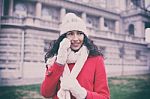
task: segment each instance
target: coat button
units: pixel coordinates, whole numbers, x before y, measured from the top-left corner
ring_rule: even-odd
[[[52,71],[47,71],[46,75],[48,76],[52,74]]]

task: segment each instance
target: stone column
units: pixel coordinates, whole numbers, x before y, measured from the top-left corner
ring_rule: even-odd
[[[115,24],[115,32],[118,33],[120,32],[120,28],[119,21],[116,21]]]
[[[84,21],[85,23],[86,21],[86,13],[84,11],[81,16]]]
[[[40,25],[40,21],[39,18],[41,18],[41,14],[42,6],[41,2],[37,2],[36,4],[35,15],[37,18],[34,22],[35,25],[39,26]]]
[[[115,0],[115,10],[118,12],[120,12],[121,6],[120,5],[120,1],[123,1],[121,0]]]
[[[9,14],[8,12],[9,16],[11,16],[13,15],[13,12],[14,0],[8,0],[10,1],[9,6]]]
[[[41,14],[42,6],[41,2],[37,2],[36,5],[36,13],[35,14],[37,18],[41,18]]]
[[[135,27],[135,34],[137,37],[144,38],[145,37],[145,33],[143,32],[145,32],[144,27],[144,22],[143,24],[142,20],[140,20],[136,22]]]
[[[64,17],[66,13],[66,9],[65,8],[61,8],[60,13],[60,21],[61,21],[63,17]]]
[[[101,17],[99,18],[100,30],[104,30],[104,17]]]

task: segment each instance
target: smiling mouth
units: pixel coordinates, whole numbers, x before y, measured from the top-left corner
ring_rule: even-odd
[[[76,43],[74,44],[72,44],[72,46],[77,47],[81,44]]]

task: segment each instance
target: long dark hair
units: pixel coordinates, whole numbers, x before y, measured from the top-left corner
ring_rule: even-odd
[[[53,57],[55,55],[57,55],[59,47],[60,42],[66,37],[66,33],[64,34],[62,34],[58,39],[51,42],[50,45],[51,46],[49,50],[47,52],[45,56],[45,62],[46,62],[48,58]],[[99,56],[103,56],[102,52],[99,50],[98,49],[96,45],[94,44],[92,40],[90,40],[84,33],[84,39],[83,44],[86,46],[89,51],[89,57],[101,55]]]

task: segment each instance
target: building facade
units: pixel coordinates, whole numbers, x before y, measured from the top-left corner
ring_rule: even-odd
[[[115,76],[133,74],[141,74],[150,72],[150,46],[145,40],[145,30],[150,27],[150,12],[144,8],[144,4],[145,6],[144,0],[0,0],[0,17],[1,15],[0,24],[0,81],[1,85],[16,85],[23,84],[40,83],[44,77],[45,67],[44,60],[44,56],[49,47],[49,43],[54,40],[59,36],[59,25],[63,17],[66,13],[71,12],[75,13],[82,18],[83,18],[87,25],[88,31],[90,34],[89,36],[98,47],[104,53],[105,59],[106,68],[108,76]]]

